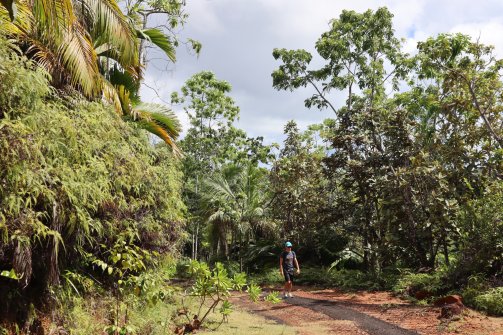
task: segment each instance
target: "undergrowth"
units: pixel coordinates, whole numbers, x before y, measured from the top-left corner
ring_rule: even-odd
[[[303,266],[301,270],[301,274],[295,277],[295,285],[301,285],[331,288],[335,288],[346,291],[363,290],[373,291],[382,290],[391,291],[408,300],[418,304],[431,303],[440,297],[450,294],[456,294],[461,295],[465,304],[470,307],[490,315],[503,316],[503,287],[492,287],[490,282],[481,275],[471,276],[467,284],[460,288],[453,285],[450,279],[452,269],[443,267],[436,271],[429,273],[416,273],[410,270],[394,271],[385,271],[379,275],[368,273],[358,270],[343,269],[339,270],[332,270],[322,267]],[[284,284],[284,279],[279,273],[279,269],[275,267],[266,269],[259,273],[252,275],[253,280],[262,285],[271,285],[280,286]]]

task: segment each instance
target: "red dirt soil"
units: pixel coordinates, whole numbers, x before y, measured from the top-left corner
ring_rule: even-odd
[[[387,292],[364,292],[346,293],[339,290],[329,289],[320,290],[304,287],[293,292],[298,297],[333,301],[360,312],[403,328],[415,331],[421,334],[430,335],[503,335],[503,318],[488,317],[482,314],[466,308],[458,320],[439,320],[440,307],[414,305],[398,298]],[[233,302],[251,312],[260,314],[296,328],[300,335],[329,334],[369,334],[359,328],[354,322],[345,320],[335,320],[322,313],[314,311],[308,308],[289,304],[284,302],[275,305],[263,302],[255,303],[249,302],[244,295],[237,294],[232,298]]]

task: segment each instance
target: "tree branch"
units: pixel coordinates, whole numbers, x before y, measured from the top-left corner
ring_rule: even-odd
[[[487,118],[485,114],[486,111],[480,106],[479,102],[475,93],[475,91],[472,84],[471,83],[467,81],[467,83],[470,93],[472,97],[472,101],[474,105],[477,109],[485,124],[491,134],[497,142],[499,144],[500,148],[503,148],[503,139],[500,137],[498,135]]]
[[[329,100],[325,98],[325,97],[320,91],[318,88],[310,78],[307,78],[308,82],[313,86],[318,93],[319,96],[325,101],[335,114],[336,114],[336,110],[332,104],[331,104]]]

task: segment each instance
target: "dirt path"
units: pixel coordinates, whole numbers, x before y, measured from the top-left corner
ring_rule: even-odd
[[[250,312],[259,314],[276,321],[294,327],[300,335],[344,334],[379,335],[411,335],[415,334],[434,335],[503,335],[503,318],[491,318],[467,309],[459,320],[453,321],[438,320],[439,308],[432,307],[412,305],[393,296],[387,292],[368,292],[346,293],[335,290],[313,290],[306,287],[296,291],[295,298],[287,299],[280,303],[275,305],[262,302],[258,303],[252,303],[243,295],[235,295],[233,302]]]
[[[322,313],[335,320],[351,321],[360,329],[371,335],[418,335],[419,333],[401,328],[397,326],[360,312],[345,306],[341,303],[328,300],[324,300],[298,297],[294,297],[285,301],[287,304],[305,307],[313,311]]]

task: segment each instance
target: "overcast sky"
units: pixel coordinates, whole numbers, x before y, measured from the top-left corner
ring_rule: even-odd
[[[332,115],[328,110],[306,109],[302,101],[313,93],[309,88],[293,92],[277,91],[272,88],[271,72],[280,64],[271,57],[273,48],[306,49],[315,55],[314,44],[321,34],[329,29],[329,20],[338,17],[343,9],[353,9],[360,12],[386,5],[394,15],[394,25],[397,37],[407,39],[405,47],[408,52],[413,52],[417,42],[443,32],[461,32],[471,35],[485,43],[495,45],[498,56],[503,57],[503,0],[487,0],[400,0],[392,1],[334,0],[187,0],[188,21],[181,34],[182,38],[190,37],[201,42],[203,47],[199,57],[190,54],[182,47],[178,49],[176,65],[170,64],[166,72],[167,62],[155,58],[148,66],[145,80],[146,84],[156,89],[141,88],[143,101],[169,103],[171,92],[178,90],[189,77],[202,70],[212,70],[219,79],[227,80],[233,87],[231,95],[241,110],[238,126],[243,129],[251,136],[264,136],[265,143],[282,142],[283,127],[288,120],[295,119],[303,130],[307,125],[317,123]],[[183,112],[176,106],[172,106],[186,129],[187,119]],[[338,106],[343,101],[334,101]],[[152,54],[154,58],[160,55]]]

